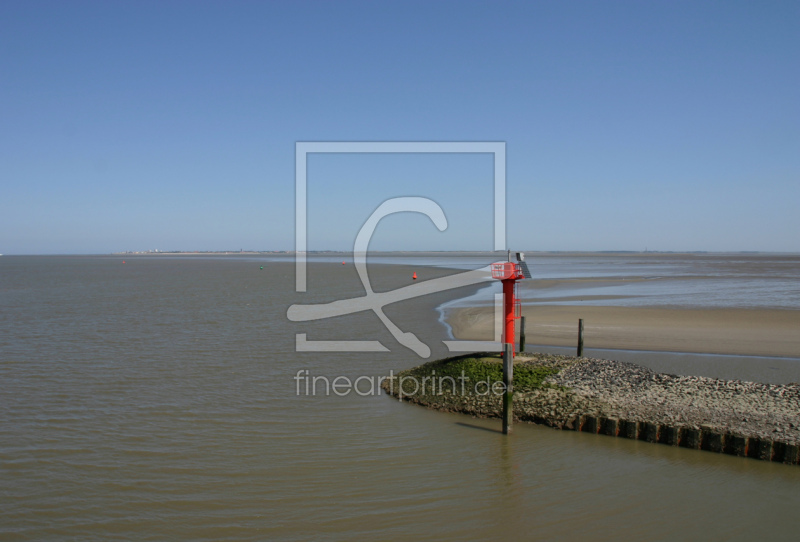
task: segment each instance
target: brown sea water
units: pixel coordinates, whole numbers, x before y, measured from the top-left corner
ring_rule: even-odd
[[[377,395],[297,395],[296,374],[303,369],[316,376],[376,376],[417,365],[424,360],[397,344],[371,312],[308,323],[288,322],[288,306],[364,295],[351,263],[310,263],[308,293],[294,292],[294,263],[235,257],[5,257],[0,257],[0,540],[117,539],[240,540],[445,539],[529,538],[606,540],[739,539],[794,539],[800,524],[800,468],[721,455],[519,424],[510,439],[498,433],[499,422],[431,411]],[[434,306],[469,292],[469,288],[386,307],[386,313],[402,330],[414,332],[434,349],[432,358],[446,356],[440,341],[447,337]],[[294,352],[297,332],[316,340],[379,340],[393,351],[382,353]],[[408,284],[413,270],[424,280],[450,271],[424,266],[374,265],[369,269],[376,291]]]

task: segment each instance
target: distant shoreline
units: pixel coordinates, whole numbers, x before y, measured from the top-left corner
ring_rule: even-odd
[[[524,251],[530,258],[537,255],[582,256],[590,256],[595,255],[612,256],[617,254],[621,256],[639,255],[666,256],[678,256],[688,254],[706,255],[708,256],[732,254],[751,255],[768,255],[773,254],[800,255],[800,252],[783,252],[748,250],[716,251],[702,250],[646,250],[642,251],[630,250],[543,250],[539,251],[530,250]],[[418,256],[438,255],[445,254],[455,256],[469,255],[494,256],[502,260],[507,251],[501,250],[370,250],[368,254]],[[112,252],[114,256],[125,254],[285,254],[292,255],[298,252],[294,250],[241,250],[136,250]],[[308,255],[323,254],[353,254],[353,250],[308,250],[304,253]],[[63,254],[77,256],[83,254]],[[47,256],[50,254],[41,254]]]
[[[538,256],[582,257],[599,256],[611,257],[618,256],[666,257],[693,256],[724,256],[728,255],[751,256],[766,256],[795,257],[800,256],[800,251],[752,251],[748,250],[732,251],[659,251],[607,250],[585,251],[529,251],[524,251],[530,261]],[[283,255],[292,256],[296,254],[295,250],[241,250],[147,250],[103,252],[53,252],[31,253],[4,253],[5,256],[115,256],[138,255],[234,255],[238,254],[249,255]],[[392,251],[370,250],[368,255],[377,256],[410,256],[414,257],[437,256],[477,256],[490,257],[495,261],[506,260],[506,251],[447,251],[443,250],[425,251]],[[320,255],[332,255],[353,256],[353,250],[309,250],[304,253],[309,256]]]
[[[289,255],[293,253],[278,250],[274,251],[238,250],[196,250],[192,251],[178,250],[173,251],[159,250],[157,251],[131,252],[112,252],[110,256],[193,256],[198,255],[202,256],[215,255],[225,256],[238,254],[251,256],[256,255],[267,255],[284,254]]]

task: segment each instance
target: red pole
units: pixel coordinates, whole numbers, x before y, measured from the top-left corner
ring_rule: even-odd
[[[503,284],[504,304],[505,322],[503,342],[511,345],[512,356],[514,352],[515,332],[515,313],[514,315],[515,301],[514,290],[516,280],[512,279],[501,280]]]

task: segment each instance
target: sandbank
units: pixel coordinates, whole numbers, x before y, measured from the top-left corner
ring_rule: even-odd
[[[537,305],[523,307],[523,314],[526,318],[526,343],[530,345],[573,346],[577,343],[578,319],[584,319],[584,348],[592,348],[684,352],[763,356],[800,357],[800,310],[730,308],[720,309],[655,308],[596,306]],[[461,340],[492,340],[494,335],[494,307],[468,307],[450,309],[447,314],[447,321],[451,325],[454,337]]]

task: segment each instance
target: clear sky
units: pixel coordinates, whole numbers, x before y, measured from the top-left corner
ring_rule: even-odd
[[[504,141],[507,146],[507,222],[509,247],[530,250],[621,250],[800,251],[800,1],[675,2],[384,2],[0,1],[0,254],[101,253],[124,250],[294,249],[295,141]],[[441,234],[422,216],[397,215],[381,224],[371,246],[377,250],[492,249],[491,158],[487,155],[406,156],[316,155],[309,160],[309,249],[349,249],[362,222],[385,198],[411,195],[431,197],[443,207],[451,226]]]

